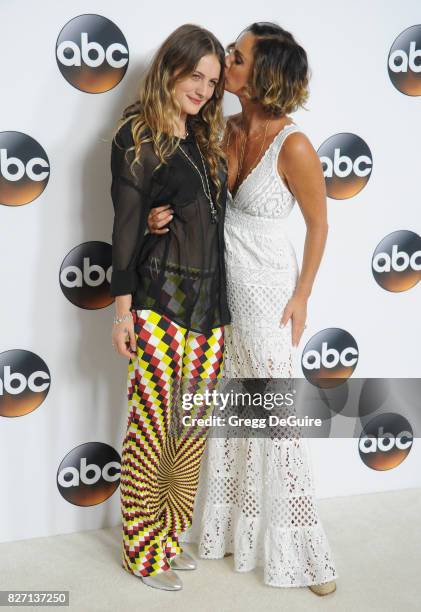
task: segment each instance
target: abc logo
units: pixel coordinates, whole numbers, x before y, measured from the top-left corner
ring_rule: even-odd
[[[50,372],[45,362],[37,354],[24,350],[15,349],[0,353],[0,416],[13,417],[26,415],[40,406],[47,396],[51,381]]]
[[[60,464],[57,473],[57,486],[61,495],[70,503],[80,506],[91,506],[101,503],[110,497],[119,486],[121,467],[120,457],[116,450],[107,444],[99,442],[90,442],[78,446],[68,453]]]
[[[372,269],[373,275],[377,283],[383,288],[389,291],[396,292],[404,291],[411,288],[417,284],[421,277],[421,238],[417,233],[406,230],[400,230],[391,233],[381,240],[374,252],[372,260]]]
[[[391,469],[399,465],[406,457],[409,453],[413,443],[413,431],[411,426],[407,419],[400,415],[393,413],[386,413],[378,415],[374,418],[364,427],[359,440],[359,453],[362,460],[367,466],[373,469],[382,471]]]
[[[346,199],[354,196],[360,192],[369,180],[372,170],[372,154],[366,142],[357,135],[350,133],[340,133],[330,137],[319,147],[318,154],[321,161],[326,184],[327,195],[334,199]]]
[[[112,271],[112,248],[110,244],[97,241],[83,243],[76,247],[65,257],[60,269],[60,286],[67,299],[77,306],[87,309],[97,309],[106,307],[113,302],[114,298],[110,296],[110,283]]]
[[[50,171],[48,158],[42,146],[35,140],[24,133],[13,131],[0,132],[0,204],[15,206],[26,204],[37,198],[44,190],[48,182]]]
[[[110,90],[120,82],[126,73],[129,59],[129,54],[126,39],[120,30],[113,22],[102,16],[93,14],[85,14],[74,18],[65,25],[59,34],[56,45],[56,58],[59,69],[64,78],[77,89],[89,93],[100,93]]]
[[[390,50],[388,58],[388,71],[391,82],[399,91],[409,96],[421,96],[421,25],[414,25],[403,31],[395,40]]]
[[[309,382],[319,387],[326,388],[335,387],[341,384],[351,376],[357,365],[359,353],[357,344],[353,336],[343,329],[335,328],[329,328],[319,332],[314,336],[310,340],[305,347],[302,356],[302,368],[305,376]]]

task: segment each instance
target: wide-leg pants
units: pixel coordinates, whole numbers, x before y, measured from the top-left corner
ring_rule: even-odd
[[[216,327],[209,336],[187,330],[165,316],[150,310],[132,310],[137,349],[137,356],[129,361],[127,383],[128,405],[128,418],[126,434],[123,443],[120,488],[121,509],[123,529],[122,556],[123,568],[137,575],[150,576],[170,568],[168,560],[181,551],[177,535],[190,527],[199,477],[200,463],[206,442],[207,427],[183,424],[183,394],[210,391],[215,387],[223,366],[224,327]],[[211,414],[213,406],[197,403],[194,416],[200,418]]]

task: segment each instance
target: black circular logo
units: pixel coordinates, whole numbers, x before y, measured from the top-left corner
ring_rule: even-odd
[[[50,168],[48,158],[44,149],[36,140],[24,133],[13,131],[0,132],[0,204],[14,206],[27,204],[37,198],[44,190],[49,180]]]
[[[25,415],[33,411],[40,406],[47,396],[50,386],[51,378],[49,369],[43,359],[36,354],[26,350],[14,349],[0,353],[0,415],[7,417],[16,417]]]
[[[372,469],[382,471],[392,469],[402,463],[409,453],[413,443],[413,431],[411,426],[407,419],[401,415],[393,413],[385,413],[375,417],[364,427],[359,440],[359,453],[362,460],[365,464]]]
[[[357,364],[359,355],[357,343],[350,333],[340,328],[327,328],[314,335],[305,346],[302,356],[302,369],[305,376],[309,382],[319,387],[326,388],[338,386],[351,376],[355,369]]]
[[[69,452],[61,462],[57,472],[57,486],[60,493],[68,502],[80,506],[90,506],[99,504],[109,498],[119,486],[121,467],[120,456],[114,448],[107,444],[99,442],[89,442],[78,446]]]
[[[110,295],[110,285],[112,270],[112,248],[110,244],[98,241],[92,241],[83,243],[72,249],[63,260],[60,270],[60,286],[67,299],[80,308],[89,309],[98,309],[106,307],[115,300]]]
[[[64,78],[77,89],[89,93],[103,93],[115,87],[123,78],[127,69],[129,58],[128,46],[125,38],[120,29],[110,20],[102,16],[94,14],[84,14],[74,18],[65,25],[59,34],[56,45],[56,58],[59,69]]]
[[[367,183],[371,175],[373,162],[371,151],[365,141],[357,135],[350,133],[339,133],[330,137],[319,147],[318,154],[321,161],[326,184],[327,195],[334,199],[345,199],[353,197],[361,191]]]
[[[400,92],[410,96],[421,96],[421,25],[414,25],[404,30],[395,40],[390,50],[388,58],[388,73],[392,83]]]
[[[392,292],[400,292],[405,291],[415,286],[421,278],[421,238],[417,233],[407,230],[400,230],[391,233],[381,240],[374,252],[372,260],[372,269],[373,275],[376,281],[382,288]]]

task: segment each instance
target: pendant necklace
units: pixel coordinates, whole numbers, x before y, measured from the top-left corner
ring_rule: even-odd
[[[243,165],[245,148],[245,145],[248,139],[244,132],[244,137],[242,141],[242,145],[240,151],[240,158],[238,162],[238,166],[236,180],[236,184],[237,188],[234,193],[237,193],[238,189],[247,177],[254,169],[257,165],[254,165],[261,155],[266,138],[267,131],[270,120],[268,118],[265,128],[261,146],[260,150],[251,167],[249,171],[239,185],[239,180]],[[237,133],[236,135],[236,152],[237,150]]]
[[[209,202],[211,221],[213,223],[217,223],[218,219],[218,214],[214,203],[212,197],[209,185],[204,159],[199,146],[195,143],[199,153],[204,171],[204,175],[206,183],[206,188],[203,179],[202,174],[197,166],[194,162],[178,143],[178,147],[182,153],[198,174],[201,180],[202,185],[204,193]],[[189,134],[186,130],[186,136]]]

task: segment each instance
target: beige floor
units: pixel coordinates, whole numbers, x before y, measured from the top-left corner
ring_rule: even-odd
[[[0,544],[0,589],[65,589],[70,591],[70,609],[84,612],[103,611],[152,611],[191,612],[308,611],[362,612],[366,611],[397,612],[421,611],[421,598],[419,586],[421,571],[421,489],[329,499],[319,501],[320,513],[334,553],[340,575],[337,592],[321,599],[305,588],[276,588],[263,586],[260,572],[234,573],[230,557],[217,561],[199,561],[198,571],[180,573],[184,582],[184,590],[174,593],[148,588],[121,568],[119,558],[120,531],[118,527],[60,536]],[[194,553],[194,546],[185,548]]]

